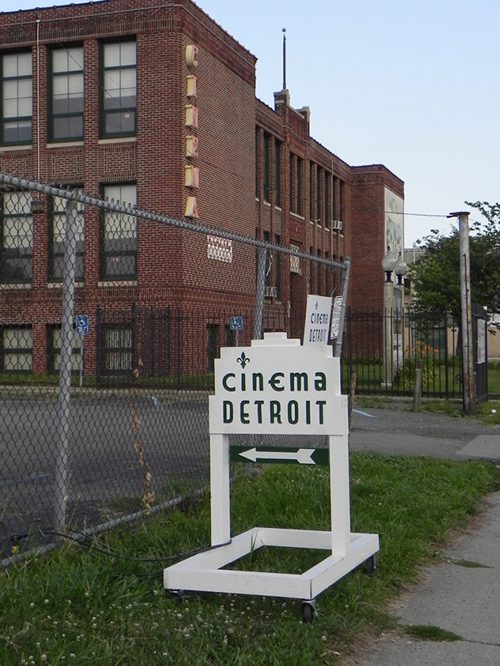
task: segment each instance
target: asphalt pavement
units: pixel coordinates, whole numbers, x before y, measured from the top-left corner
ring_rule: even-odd
[[[486,498],[482,512],[467,532],[462,535],[450,546],[441,551],[442,558],[439,564],[430,566],[423,573],[421,581],[415,590],[402,596],[391,609],[402,625],[424,625],[441,629],[454,635],[456,640],[437,640],[417,639],[396,631],[385,634],[375,643],[348,662],[362,666],[500,666],[500,491]],[[486,426],[473,419],[453,418],[441,413],[417,413],[392,409],[359,409],[353,412],[350,441],[351,451],[376,451],[391,454],[425,455],[458,460],[487,459],[500,466],[500,426]]]

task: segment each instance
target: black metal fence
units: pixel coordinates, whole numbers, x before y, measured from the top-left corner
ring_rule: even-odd
[[[414,395],[417,368],[421,368],[422,386],[422,396],[456,398],[462,395],[462,374],[458,323],[448,315],[436,317],[424,316],[407,309],[396,311],[353,311],[348,309],[346,317],[343,364],[344,391],[348,387],[354,372],[358,394]]]

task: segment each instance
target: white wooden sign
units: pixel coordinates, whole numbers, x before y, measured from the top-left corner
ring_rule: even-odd
[[[307,302],[304,332],[303,345],[314,345],[323,346],[328,345],[330,329],[330,322],[332,306],[332,298],[323,296],[313,295],[308,295]]]
[[[253,340],[251,347],[224,348],[215,363],[215,395],[210,398],[211,539],[213,548],[164,569],[164,588],[172,590],[192,590],[302,599],[303,608],[312,608],[316,596],[365,561],[373,558],[379,547],[378,535],[350,532],[348,428],[347,397],[340,394],[340,372],[339,359],[332,356],[332,349],[322,344],[300,345],[300,340],[289,340],[285,333],[266,333],[263,340]],[[303,446],[307,446],[306,435],[327,435],[330,472],[330,501],[331,529],[326,531],[255,527],[232,538],[230,523],[230,457],[229,434],[304,434]],[[326,558],[302,574],[290,574],[226,569],[228,564],[263,546],[310,548],[330,551]],[[301,448],[291,453],[302,464],[312,464],[316,449]],[[273,453],[267,447],[246,452],[257,460],[259,456],[279,458],[280,447]]]
[[[266,347],[255,341],[252,347],[234,347],[221,349],[221,358],[215,362],[215,395],[210,397],[210,433],[325,434],[339,432],[345,400],[340,394],[340,360],[332,355],[331,347],[301,347],[299,340],[287,340],[284,334],[266,335]]]

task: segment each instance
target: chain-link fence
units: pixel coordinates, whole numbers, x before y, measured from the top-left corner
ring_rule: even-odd
[[[213,387],[213,367],[221,346],[246,345],[266,331],[286,331],[290,337],[302,337],[307,294],[346,295],[349,261],[341,263],[231,232],[138,209],[133,186],[122,185],[105,188],[106,199],[86,196],[80,188],[60,188],[0,174],[2,237],[0,255],[0,453],[0,553],[3,558],[56,541],[59,534],[103,529],[174,503],[208,486],[208,396]]]

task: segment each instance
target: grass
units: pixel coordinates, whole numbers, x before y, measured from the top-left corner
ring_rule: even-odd
[[[169,564],[165,557],[208,543],[210,530],[208,498],[168,513],[152,517],[135,526],[102,536],[87,549],[69,544],[48,555],[17,564],[3,572],[0,588],[0,664],[69,664],[100,666],[174,664],[178,666],[225,665],[331,665],[350,652],[361,637],[395,627],[397,622],[386,610],[389,600],[418,577],[419,565],[434,558],[451,532],[466,525],[483,495],[500,487],[499,470],[487,463],[438,461],[422,458],[352,454],[351,459],[352,531],[378,532],[382,539],[376,575],[368,577],[360,571],[353,572],[319,597],[317,615],[312,625],[300,622],[296,601],[228,595],[191,595],[180,601],[164,593],[161,569]],[[265,467],[259,478],[240,477],[233,487],[233,534],[256,525],[329,530],[328,474],[325,468],[308,469],[281,465]],[[271,571],[303,571],[319,556],[314,551],[270,548],[259,551],[252,565]]]
[[[499,360],[494,362],[489,362],[488,367],[488,389],[490,394],[500,396],[500,364]]]
[[[406,625],[404,628],[405,632],[409,635],[422,640],[441,641],[457,641],[462,640],[462,637],[454,633],[432,625]]]
[[[396,406],[413,412],[413,401],[409,399],[402,399],[378,396],[363,396],[355,396],[354,408],[394,409]],[[435,399],[423,398],[419,406],[417,412],[430,412],[443,413],[456,418],[464,417],[462,402],[458,400],[448,399]],[[474,417],[486,425],[500,425],[500,400],[496,399],[491,399],[477,405],[477,411]]]

